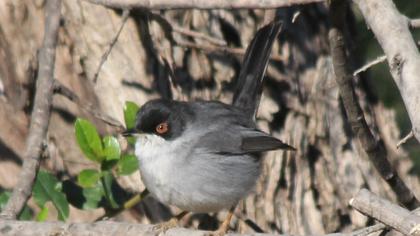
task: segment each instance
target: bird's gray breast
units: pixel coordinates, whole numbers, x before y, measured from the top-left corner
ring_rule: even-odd
[[[169,141],[155,137],[150,137],[148,141],[137,141],[136,148],[136,154],[139,160],[141,176],[144,183],[151,193],[162,202],[166,204],[174,205],[184,210],[196,212],[212,212],[220,210],[224,208],[228,208],[235,204],[252,189],[259,175],[260,167],[260,162],[246,154],[242,155],[230,155],[213,153],[212,148],[198,145],[200,135],[193,132],[187,133],[175,140]]]

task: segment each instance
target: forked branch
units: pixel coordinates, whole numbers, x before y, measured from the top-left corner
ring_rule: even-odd
[[[387,157],[387,152],[382,141],[375,138],[366,121],[364,115],[357,98],[352,79],[353,77],[350,72],[349,65],[345,49],[344,28],[345,20],[346,4],[346,0],[333,0],[330,7],[330,17],[332,25],[329,34],[330,47],[336,81],[339,87],[340,95],[350,123],[353,133],[361,143],[371,162],[384,180],[387,182],[397,196],[399,202],[408,208],[413,209],[419,206],[419,202],[411,191],[402,180],[392,166]]]

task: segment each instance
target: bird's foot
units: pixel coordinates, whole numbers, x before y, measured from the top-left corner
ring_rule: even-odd
[[[157,231],[159,233],[165,233],[167,230],[178,227],[178,220],[177,218],[173,218],[168,221],[154,225],[152,229],[155,231]]]
[[[229,228],[230,222],[234,212],[235,206],[233,206],[229,211],[225,219],[218,229],[216,231],[210,232],[209,231],[208,235],[206,233],[206,236],[223,236],[225,235]]]

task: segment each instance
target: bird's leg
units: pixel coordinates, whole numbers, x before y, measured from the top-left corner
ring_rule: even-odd
[[[231,207],[225,219],[219,228],[215,231],[209,234],[212,236],[224,236],[228,230],[229,228],[230,222],[234,213],[234,212],[236,205],[232,207]]]
[[[174,228],[178,226],[178,222],[189,212],[185,211],[182,211],[182,212],[178,214],[174,217],[172,218],[168,221],[162,223],[156,224],[153,228],[153,230],[158,231],[163,233],[172,228]]]

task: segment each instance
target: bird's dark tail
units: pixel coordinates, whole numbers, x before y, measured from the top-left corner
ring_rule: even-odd
[[[246,51],[240,73],[238,78],[235,92],[233,98],[232,104],[237,107],[243,109],[246,114],[249,114],[250,118],[255,118],[259,103],[262,91],[262,86],[265,73],[268,63],[273,43],[281,30],[282,22],[275,21],[260,29],[256,34],[252,40]]]

